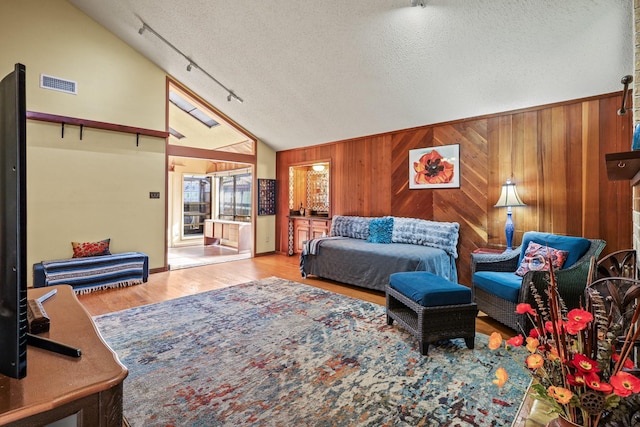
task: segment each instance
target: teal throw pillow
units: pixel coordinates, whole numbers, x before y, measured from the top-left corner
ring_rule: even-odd
[[[375,218],[370,220],[369,227],[369,237],[367,238],[367,242],[376,243],[380,243],[389,244],[392,240],[394,220],[393,217],[385,217],[383,218]]]

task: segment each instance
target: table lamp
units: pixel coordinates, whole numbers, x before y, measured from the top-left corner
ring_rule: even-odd
[[[515,206],[526,206],[519,197],[516,190],[516,184],[512,183],[510,179],[507,179],[506,183],[502,185],[502,190],[498,201],[493,207],[507,207],[507,218],[505,226],[507,250],[512,250],[512,241],[514,230],[514,225],[512,219],[512,212],[511,208]]]

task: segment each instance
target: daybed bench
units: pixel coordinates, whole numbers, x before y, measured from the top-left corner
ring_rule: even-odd
[[[148,256],[140,252],[128,252],[124,253],[49,261],[44,261],[33,265],[33,275],[34,287],[40,287],[67,284],[72,286],[76,294],[88,293],[96,290],[128,286],[142,283],[147,281],[149,273]]]
[[[384,291],[392,273],[412,271],[428,271],[457,284],[457,271],[456,266],[459,223],[436,222],[412,218],[390,217],[378,218],[350,216],[333,216],[330,237],[310,240],[304,246],[300,258],[300,265],[302,276],[312,275],[366,288]],[[381,222],[386,228],[383,233],[384,238],[380,239],[379,229]]]

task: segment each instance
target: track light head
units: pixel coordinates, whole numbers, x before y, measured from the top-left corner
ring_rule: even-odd
[[[186,70],[190,72],[192,68],[192,64],[190,63],[189,63],[186,68]]]
[[[426,3],[424,2],[427,0],[411,0],[411,6],[414,7],[418,6],[419,4],[422,8],[426,7]]]
[[[143,26],[139,29],[138,33],[141,35],[143,34],[146,29],[146,25],[144,23]]]
[[[234,99],[240,103],[243,103],[243,100],[239,97],[232,91],[230,91],[228,92],[227,101],[229,102],[233,100]]]

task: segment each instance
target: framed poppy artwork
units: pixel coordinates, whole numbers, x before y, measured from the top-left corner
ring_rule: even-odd
[[[409,151],[409,189],[415,189],[454,188],[460,188],[459,144],[420,148]]]

